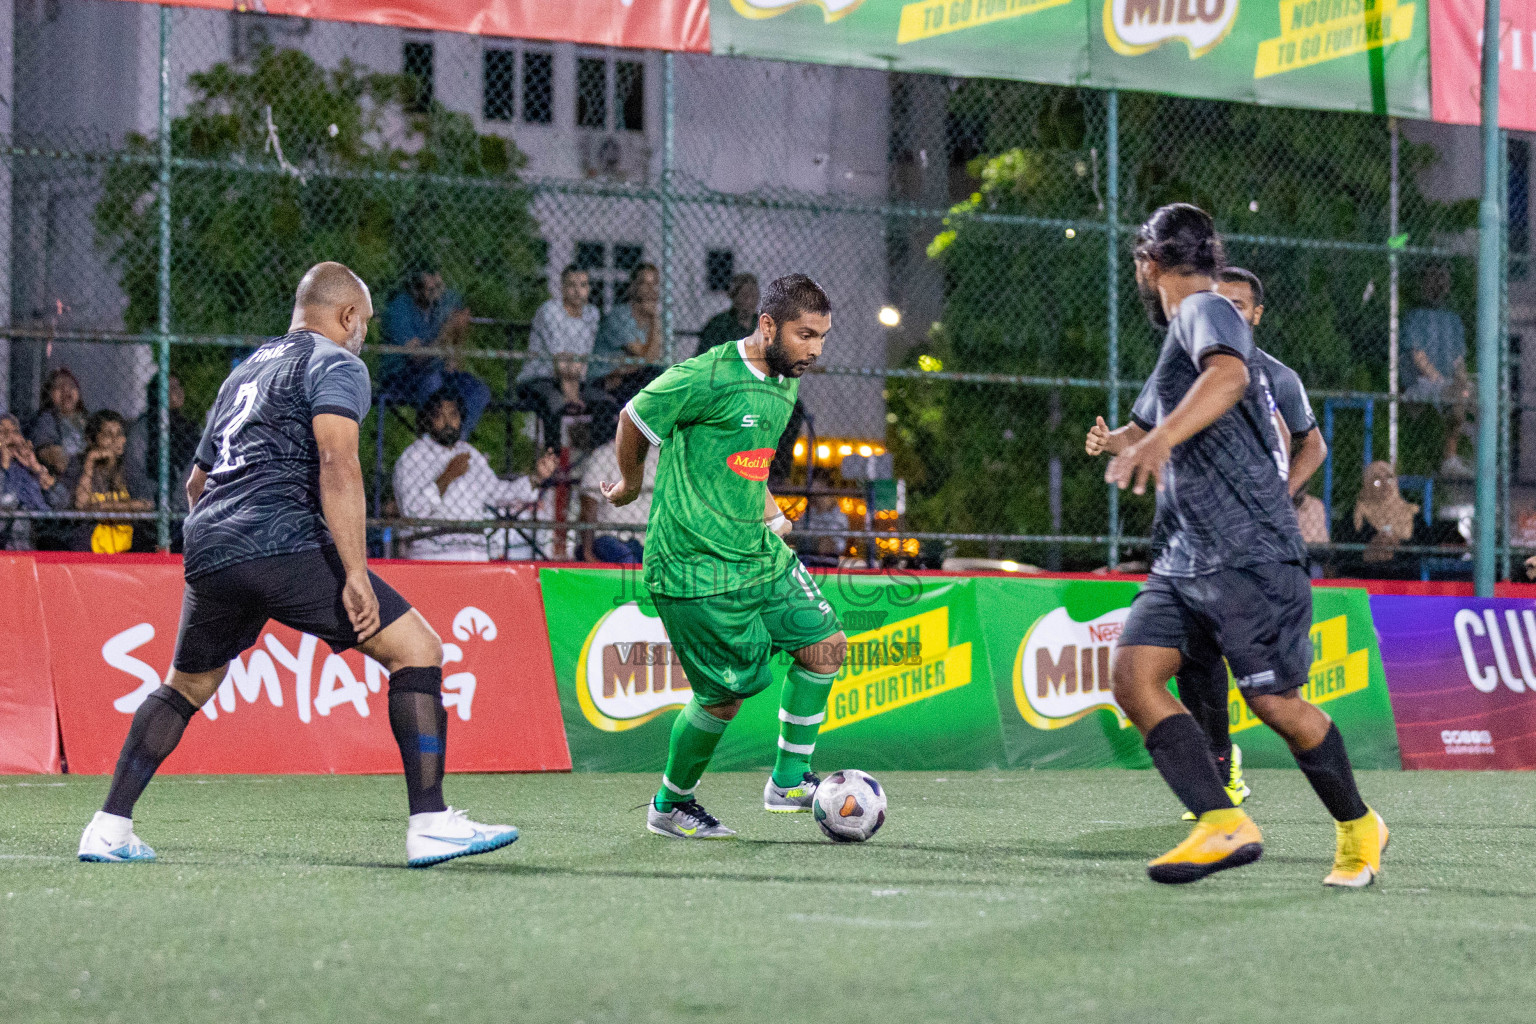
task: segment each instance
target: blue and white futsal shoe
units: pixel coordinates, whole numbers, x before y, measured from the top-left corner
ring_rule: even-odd
[[[443,811],[410,815],[407,839],[408,866],[414,868],[426,867],[461,857],[485,853],[510,845],[518,839],[519,833],[514,826],[485,824],[469,820],[464,811],[449,807]]]
[[[131,819],[98,811],[83,832],[78,849],[78,859],[83,862],[113,863],[118,862],[153,861],[157,858],[155,852],[133,833]]]

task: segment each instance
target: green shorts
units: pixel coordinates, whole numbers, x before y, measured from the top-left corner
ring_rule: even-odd
[[[680,598],[652,595],[658,614],[699,703],[709,706],[753,696],[771,683],[770,659],[779,651],[796,651],[836,635],[843,628],[837,616],[806,569],[797,563],[793,569],[773,580],[735,591],[701,598]]]

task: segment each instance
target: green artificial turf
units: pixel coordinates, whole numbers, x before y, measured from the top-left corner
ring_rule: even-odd
[[[774,816],[760,810],[761,775],[709,775],[700,797],[742,836],[736,842],[686,843],[649,836],[637,809],[656,785],[649,775],[456,776],[447,781],[448,798],[484,820],[516,822],[524,837],[510,849],[419,872],[403,869],[403,787],[394,777],[168,777],[155,781],[139,808],[138,833],[161,854],[157,865],[84,865],[73,858],[80,829],[105,793],[105,778],[0,778],[0,1019],[7,1021],[391,1021],[623,1022],[1186,1021],[1426,1021],[1531,1019],[1536,992],[1536,775],[1362,772],[1362,788],[1394,830],[1384,877],[1372,890],[1339,892],[1320,886],[1333,850],[1333,828],[1297,772],[1252,772],[1252,810],[1267,838],[1260,863],[1177,889],[1148,883],[1143,864],[1184,835],[1173,799],[1150,771],[885,774],[892,805],[885,831],[863,847],[824,843],[808,815]]]

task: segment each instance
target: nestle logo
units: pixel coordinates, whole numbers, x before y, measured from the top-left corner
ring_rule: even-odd
[[[1123,631],[1123,623],[1117,622],[1088,625],[1089,636],[1097,643],[1112,643],[1117,640]]]

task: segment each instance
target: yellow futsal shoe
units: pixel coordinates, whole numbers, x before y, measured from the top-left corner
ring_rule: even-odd
[[[1381,859],[1389,841],[1389,831],[1382,817],[1377,812],[1368,809],[1367,814],[1358,819],[1347,822],[1336,822],[1337,846],[1333,869],[1324,880],[1324,885],[1361,888],[1371,885],[1380,871]]]
[[[1252,793],[1245,781],[1242,772],[1242,753],[1238,745],[1232,744],[1229,765],[1229,779],[1224,788],[1233,806],[1241,806],[1247,797]],[[1193,812],[1185,811],[1181,820],[1194,821],[1196,817]]]
[[[1154,881],[1167,884],[1189,883],[1221,870],[1245,865],[1259,859],[1262,854],[1262,836],[1256,824],[1238,807],[1208,811],[1200,817],[1188,838],[1166,854],[1148,863],[1148,875]]]

